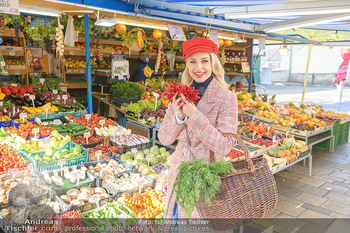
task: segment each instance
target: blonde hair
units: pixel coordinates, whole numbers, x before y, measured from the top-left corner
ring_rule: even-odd
[[[224,78],[225,72],[216,54],[212,53],[209,53],[211,60],[212,74],[215,79],[225,88],[228,89],[229,87],[227,83],[225,82]],[[182,83],[185,84],[189,85],[192,81],[193,79],[190,74],[187,67],[187,58],[186,61],[186,67],[182,75]]]

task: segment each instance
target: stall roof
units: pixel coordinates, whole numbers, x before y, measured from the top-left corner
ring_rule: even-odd
[[[134,17],[144,18],[156,22],[167,20],[191,25],[195,25],[220,29],[232,32],[231,37],[235,33],[244,33],[247,38],[256,38],[260,37],[273,38],[290,42],[297,41],[303,43],[321,45],[339,45],[341,46],[350,45],[350,0],[321,0],[323,1],[309,0],[224,0],[219,1],[199,0],[84,0],[20,0],[20,7],[24,5],[30,5],[33,7],[41,7],[45,6],[60,10],[69,9],[84,9],[88,8],[109,12],[120,13],[125,17],[129,18]]]

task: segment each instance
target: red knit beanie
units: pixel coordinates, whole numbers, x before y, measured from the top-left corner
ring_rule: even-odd
[[[183,52],[183,56],[186,58],[192,54],[196,52],[204,52],[215,53],[217,56],[219,52],[219,49],[216,43],[215,44],[212,40],[204,38],[193,38],[193,39],[185,41],[182,46]]]

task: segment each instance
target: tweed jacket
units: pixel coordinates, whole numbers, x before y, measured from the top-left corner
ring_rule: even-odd
[[[184,125],[177,125],[175,117],[176,111],[174,106],[170,103],[160,129],[158,136],[161,143],[165,145],[170,145],[178,138],[178,144],[175,151],[171,156],[169,160],[170,169],[168,173],[167,188],[167,193],[166,214],[164,218],[171,219],[173,214],[175,201],[176,199],[174,194],[173,185],[178,172],[178,168],[183,161],[187,161],[196,158],[205,157],[205,162],[210,162],[210,149],[214,152],[216,161],[223,159],[230,151],[235,141],[230,138],[224,137],[221,133],[232,133],[236,134],[238,122],[237,98],[235,94],[226,89],[214,78],[208,86],[202,97],[197,105],[197,111],[190,116]],[[179,218],[187,218],[186,213],[179,208]],[[194,218],[199,218],[196,208],[191,217]]]

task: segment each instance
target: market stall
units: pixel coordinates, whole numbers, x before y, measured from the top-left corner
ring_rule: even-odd
[[[165,212],[165,207],[168,161],[177,144],[163,146],[157,136],[170,101],[175,93],[174,88],[180,83],[179,74],[184,71],[185,63],[181,49],[181,42],[173,38],[169,32],[154,27],[126,26],[122,23],[111,27],[98,27],[97,20],[104,18],[78,7],[74,14],[65,9],[65,14],[50,20],[29,15],[24,16],[0,14],[0,36],[5,39],[1,47],[1,75],[8,78],[7,83],[2,83],[0,95],[0,197],[1,205],[0,226],[4,232],[20,232],[35,227],[48,227],[48,232],[59,231],[65,227],[74,228],[74,232],[87,232],[78,227],[93,228],[100,233],[108,226],[120,232],[128,228],[146,228],[160,231]],[[325,110],[313,104],[300,104],[293,102],[279,107],[273,97],[242,90],[243,81],[232,82],[237,75],[248,83],[251,91],[253,82],[250,69],[252,65],[252,40],[258,36],[242,32],[240,42],[236,31],[235,41],[214,33],[220,48],[220,60],[226,72],[231,91],[237,94],[240,124],[237,133],[246,147],[250,158],[265,158],[273,174],[292,167],[295,163],[308,162],[310,176],[312,176],[312,147],[332,151],[335,147],[347,142],[349,136],[350,116]],[[140,49],[146,49],[154,69],[144,71],[148,78],[140,82],[128,82],[127,64],[136,60]],[[202,25],[183,27],[185,37],[208,37],[209,31]],[[239,161],[244,159],[244,150],[241,145],[235,144],[229,154],[225,156],[225,161]],[[121,123],[104,116],[106,107],[118,111]],[[27,220],[39,220],[50,217],[53,222],[45,223],[33,221],[28,224]],[[98,100],[99,113],[94,113],[93,97]],[[92,82],[101,78],[101,71],[108,73],[100,81]],[[185,94],[191,99],[194,93],[189,91]],[[112,221],[118,218],[126,221]],[[73,28],[76,33],[68,33]],[[157,18],[156,23],[164,22]],[[226,31],[219,28],[221,34]],[[63,37],[71,34],[68,39]]]

